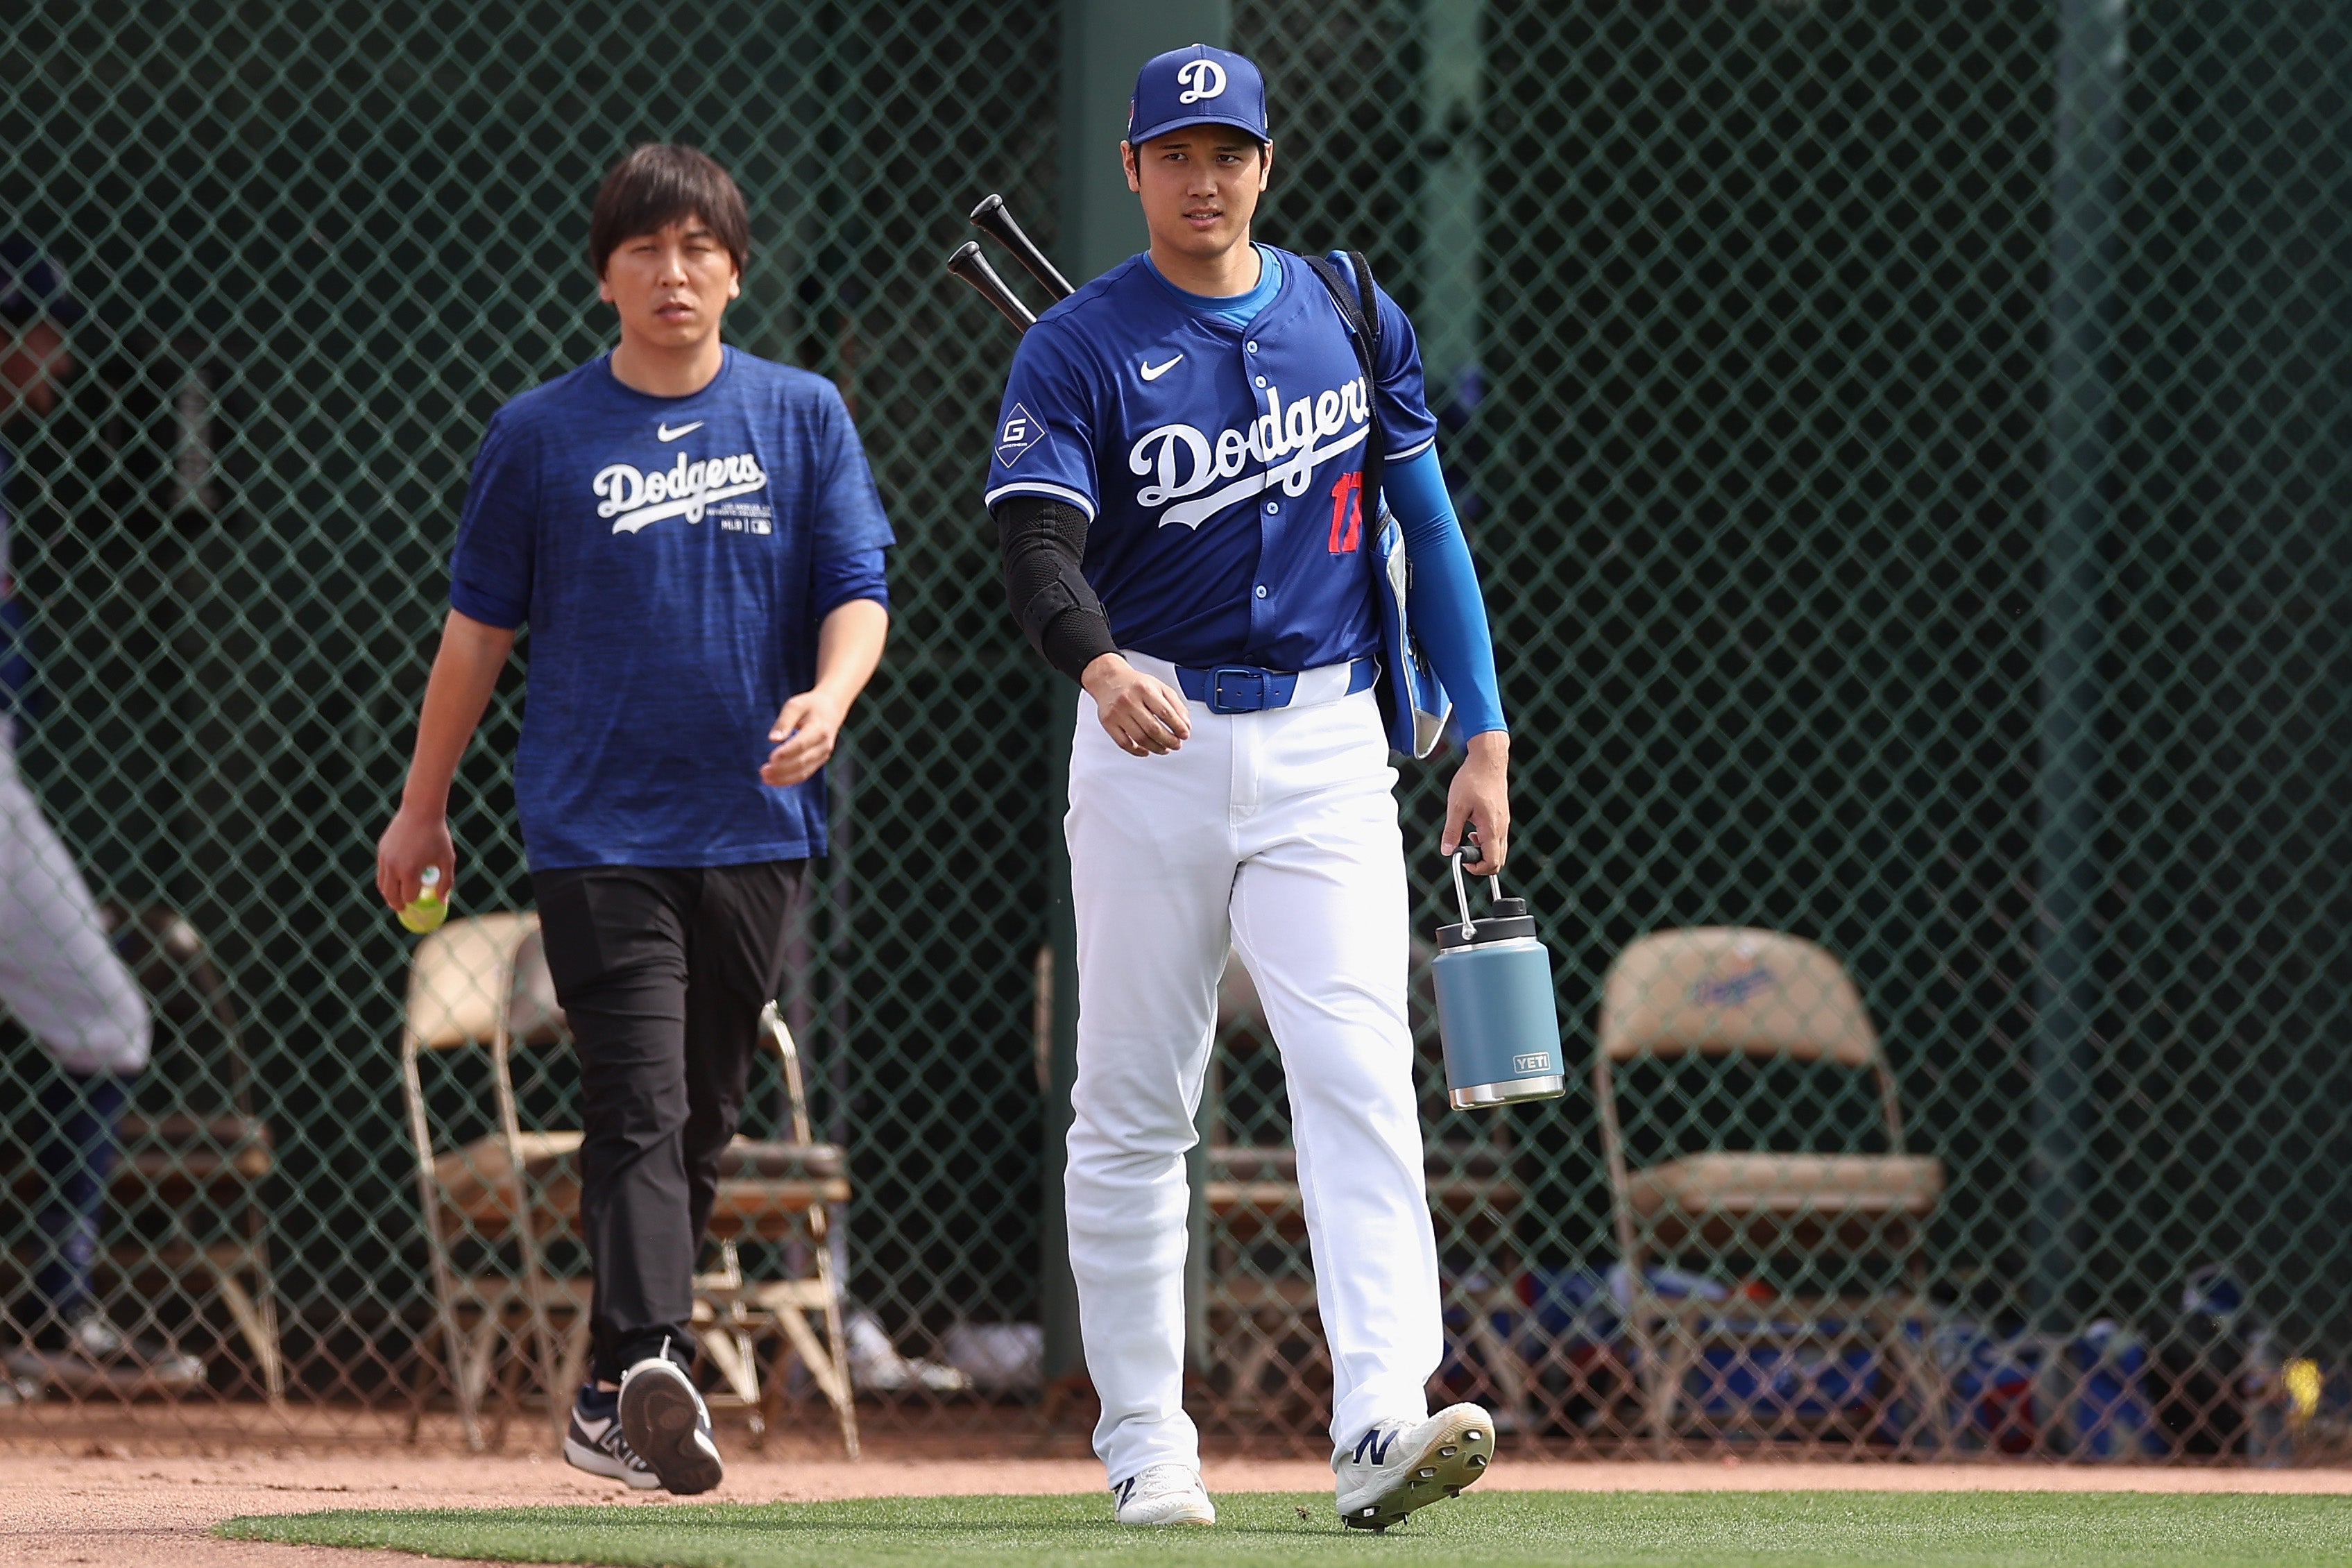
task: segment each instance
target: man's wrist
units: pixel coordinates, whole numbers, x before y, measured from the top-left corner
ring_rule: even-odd
[[[1468,761],[1486,763],[1507,763],[1509,752],[1509,733],[1507,730],[1496,729],[1483,731],[1468,737],[1465,742],[1465,755]]]
[[[843,715],[855,700],[855,693],[844,688],[819,681],[805,693],[809,698],[829,703]]]
[[[1086,665],[1079,678],[1081,686],[1090,693],[1098,695],[1096,689],[1098,684],[1111,679],[1132,668],[1119,653],[1112,651],[1097,655]]]
[[[404,790],[399,808],[400,815],[431,822],[446,820],[449,785],[444,783],[436,793],[412,781]]]

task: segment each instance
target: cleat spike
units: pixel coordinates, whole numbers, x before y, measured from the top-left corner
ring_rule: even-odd
[[[1486,1456],[1474,1454],[1468,1458],[1467,1462],[1474,1468],[1483,1468],[1486,1467],[1489,1461]]]
[[[1465,1433],[1465,1441],[1477,1442],[1483,1440],[1485,1435],[1480,1431],[1474,1429]]]
[[[1418,1478],[1424,1480],[1433,1479],[1437,1473],[1435,1468],[1423,1468],[1418,1472]]]
[[[1451,1445],[1440,1447],[1439,1454],[1440,1458],[1450,1458],[1455,1456],[1459,1451],[1457,1447]]]

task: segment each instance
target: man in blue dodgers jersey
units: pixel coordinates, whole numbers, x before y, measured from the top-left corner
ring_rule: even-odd
[[[1005,554],[1008,601],[1033,646],[1087,692],[1070,765],[1068,837],[1078,931],[1078,1060],[1066,1177],[1068,1231],[1087,1367],[1104,1405],[1095,1440],[1124,1523],[1214,1522],[1181,1390],[1187,1194],[1184,1169],[1213,1031],[1215,983],[1231,944],[1252,972],[1286,1062],[1299,1175],[1335,1378],[1331,1426],[1337,1507],[1348,1523],[1379,1529],[1477,1479],[1493,1453],[1492,1422],[1474,1405],[1429,1413],[1425,1389],[1443,1352],[1439,1293],[1406,1010],[1408,902],[1389,749],[1374,689],[1381,640],[1361,480],[1368,430],[1377,427],[1414,571],[1412,621],[1455,706],[1468,756],[1452,784],[1442,849],[1477,829],[1476,872],[1498,870],[1507,847],[1507,738],[1475,571],[1444,490],[1411,323],[1382,295],[1377,374],[1368,388],[1333,297],[1302,258],[1250,242],[1250,222],[1273,161],[1262,78],[1244,57],[1199,45],[1152,58],[1139,75],[1122,157],[1147,218],[1151,246],[1048,310],[1024,338],[1006,392],[985,490]]]
[[[603,182],[590,223],[590,261],[621,324],[617,348],[500,408],[481,442],[451,564],[451,607],[429,681],[404,802],[379,846],[378,889],[395,910],[417,897],[426,866],[454,892],[454,851],[445,816],[450,783],[522,623],[533,633],[515,788],[550,971],[580,1057],[583,1108],[581,1224],[593,1260],[591,1376],[575,1398],[563,1451],[572,1464],[636,1487],[704,1492],[723,1477],[706,1408],[690,1381],[692,1275],[726,1147],[737,1129],[761,1013],[781,981],[786,908],[809,857],[825,852],[823,763],[880,656],[888,620],[882,551],[894,542],[847,411],[831,382],[724,347],[719,322],[749,255],[748,215],[732,179],[698,151],[656,144],[635,149]]]

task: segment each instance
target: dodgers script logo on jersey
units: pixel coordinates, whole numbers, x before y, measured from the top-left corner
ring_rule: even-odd
[[[723,531],[769,534],[772,527],[772,511],[765,504],[741,503],[725,507],[719,503],[765,489],[769,480],[755,454],[749,451],[696,462],[681,450],[669,468],[646,472],[624,462],[601,468],[590,484],[598,500],[596,515],[613,520],[613,533],[633,533],[656,521],[678,516],[694,525],[715,512]],[[667,440],[686,433],[683,429],[662,437]]]
[[[1177,423],[1162,424],[1136,439],[1127,458],[1130,472],[1154,479],[1135,491],[1136,505],[1146,510],[1165,506],[1158,525],[1181,524],[1193,529],[1220,510],[1276,487],[1293,498],[1306,493],[1318,466],[1362,445],[1369,427],[1368,391],[1360,375],[1334,387],[1285,403],[1278,387],[1265,388],[1266,410],[1245,425],[1226,427],[1212,441],[1198,426]],[[1205,495],[1198,494],[1220,479],[1234,480]],[[1254,461],[1262,471],[1237,478]]]

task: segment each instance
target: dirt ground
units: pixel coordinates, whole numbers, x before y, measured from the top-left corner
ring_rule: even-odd
[[[483,1507],[560,1503],[671,1507],[571,1470],[550,1454],[511,1453],[476,1457],[404,1449],[266,1450],[211,1457],[169,1454],[142,1458],[121,1444],[94,1442],[81,1454],[10,1443],[0,1469],[0,1565],[173,1563],[173,1568],[319,1568],[331,1564],[388,1563],[386,1554],[218,1541],[206,1533],[212,1523],[233,1515],[353,1508]],[[1928,1465],[1748,1462],[1643,1463],[1512,1459],[1507,1451],[1484,1486],[1517,1489],[2037,1489],[2251,1491],[2352,1494],[2352,1469],[2268,1469],[1997,1464]],[[734,1454],[719,1499],[740,1501],[824,1500],[864,1496],[1091,1491],[1102,1483],[1091,1460],[1056,1458],[942,1458],[934,1451],[883,1449],[853,1465],[834,1454]],[[1329,1486],[1328,1468],[1308,1458],[1213,1459],[1206,1472],[1212,1490],[1315,1490]]]

